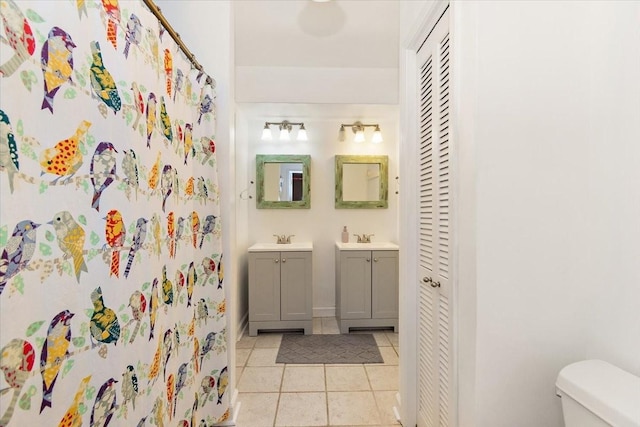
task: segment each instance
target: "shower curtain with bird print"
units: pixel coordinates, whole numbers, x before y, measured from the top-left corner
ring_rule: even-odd
[[[140,0],[0,0],[0,371],[0,426],[212,426],[229,418],[229,380],[220,212],[215,143],[215,89],[202,72],[195,69],[149,9]]]

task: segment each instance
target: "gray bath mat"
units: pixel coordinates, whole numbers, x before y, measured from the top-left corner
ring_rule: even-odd
[[[369,334],[319,335],[306,335],[284,334],[282,340],[277,357],[276,363],[300,364],[351,364],[374,363],[384,363],[373,335]]]

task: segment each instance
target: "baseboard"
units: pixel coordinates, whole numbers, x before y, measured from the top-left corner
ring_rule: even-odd
[[[248,327],[248,313],[245,313],[245,314],[240,321],[238,325],[237,330],[236,340],[239,341],[246,332],[246,331]]]
[[[313,317],[335,317],[336,314],[335,307],[314,307],[313,310]]]
[[[393,412],[396,419],[400,424],[401,422],[400,412],[401,402],[401,397],[399,391],[395,396],[397,404],[397,406],[393,406]]]

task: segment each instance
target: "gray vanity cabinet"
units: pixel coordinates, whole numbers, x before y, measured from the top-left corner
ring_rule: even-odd
[[[249,336],[257,336],[258,330],[277,329],[304,329],[305,334],[310,334],[312,330],[312,251],[249,251]]]
[[[339,245],[336,251],[336,314],[341,333],[348,333],[351,327],[393,327],[397,332],[398,322],[398,283],[399,279],[398,262],[398,250],[344,250],[339,247],[347,245]]]

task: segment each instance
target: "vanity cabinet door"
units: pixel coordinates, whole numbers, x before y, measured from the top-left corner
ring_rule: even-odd
[[[371,318],[371,251],[342,251],[340,262],[341,286],[340,315],[341,319],[358,319]]]
[[[398,298],[399,294],[398,283],[399,279],[398,262],[398,251],[372,251],[372,280],[371,284],[372,290],[372,318],[398,318]]]
[[[253,252],[249,254],[249,320],[254,322],[257,321],[276,321],[280,320],[280,303],[281,299],[280,278],[281,265],[279,252]]]
[[[281,283],[281,320],[308,320],[312,318],[312,288],[311,284],[312,272],[312,256],[311,252],[282,252],[280,265],[281,267],[281,273],[280,277]]]

